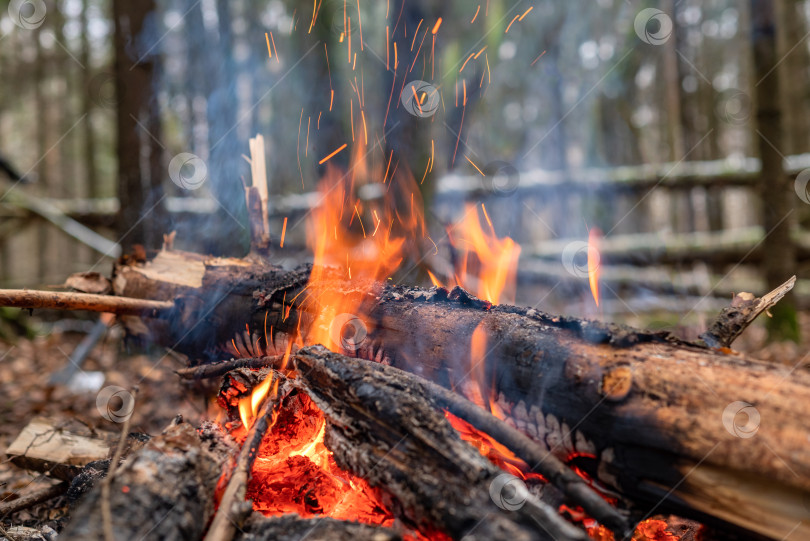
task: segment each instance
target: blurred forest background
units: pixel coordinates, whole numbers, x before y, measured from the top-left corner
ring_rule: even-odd
[[[61,283],[69,273],[91,269],[107,273],[113,258],[142,244],[148,252],[159,249],[165,232],[177,230],[176,247],[216,254],[243,255],[249,243],[240,177],[249,177],[248,138],[264,134],[270,186],[270,228],[278,236],[286,219],[286,245],[273,251],[277,262],[292,266],[306,259],[304,218],[325,165],[318,162],[346,141],[359,140],[361,125],[369,148],[394,149],[421,187],[434,240],[464,212],[464,202],[484,203],[499,236],[510,236],[522,245],[517,303],[550,311],[625,321],[661,328],[700,327],[739,291],[766,292],[796,273],[800,279],[794,296],[779,304],[770,325],[774,337],[800,338],[795,307],[808,307],[810,281],[803,280],[810,255],[806,186],[810,177],[810,2],[793,0],[533,1],[323,0],[137,0],[3,1],[0,18],[0,155],[10,166],[0,177],[0,288],[30,287]],[[439,111],[427,119],[408,113],[391,90],[407,81],[425,80],[442,91]],[[199,189],[184,189],[170,179],[169,162],[180,153],[191,153],[205,164],[208,181]],[[597,309],[588,288],[584,243],[594,228],[601,230],[602,301]],[[330,163],[347,166],[350,151],[337,154]],[[396,279],[425,282],[423,271]]]

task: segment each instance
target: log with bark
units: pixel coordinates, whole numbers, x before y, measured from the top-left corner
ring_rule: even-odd
[[[383,501],[399,517],[424,532],[442,532],[454,539],[480,540],[589,539],[585,531],[572,526],[558,515],[557,510],[527,491],[519,494],[507,512],[493,502],[509,498],[497,477],[505,474],[482,456],[474,447],[463,441],[442,414],[435,410],[422,387],[370,366],[348,362],[345,357],[317,346],[304,349],[293,357],[299,378],[295,380],[324,412],[328,420],[324,442],[332,452],[339,466],[358,475],[375,487],[381,487],[387,496]]]
[[[212,436],[215,432],[210,430],[207,437],[201,438],[192,426],[178,418],[160,435],[152,439],[141,449],[131,455],[118,469],[112,482],[109,504],[114,539],[200,539],[214,510],[216,485],[222,472],[222,465],[232,450],[222,440]],[[71,513],[72,519],[58,538],[70,540],[105,539],[102,497],[102,485],[98,484],[81,499],[77,508]]]
[[[342,353],[381,360],[423,376],[446,387],[464,389],[470,379],[470,336],[478,327],[488,339],[483,369],[499,403],[516,427],[563,459],[583,454],[596,456],[591,466],[598,478],[650,512],[672,512],[710,522],[719,521],[775,538],[810,535],[810,510],[804,503],[810,490],[810,451],[807,447],[810,421],[804,413],[810,405],[810,375],[803,371],[759,362],[727,349],[714,349],[678,340],[665,333],[653,333],[573,318],[552,316],[534,309],[490,305],[458,289],[424,289],[346,282],[337,278],[326,286],[364,306],[365,338]],[[244,332],[246,323],[265,349],[273,349],[263,337],[307,328],[313,307],[301,293],[305,289],[310,269],[284,270],[257,260],[207,258],[196,254],[164,251],[148,263],[133,262],[116,265],[113,278],[114,294],[175,303],[171,316],[148,319],[123,316],[131,335],[176,348],[196,360],[223,356],[222,345]]]

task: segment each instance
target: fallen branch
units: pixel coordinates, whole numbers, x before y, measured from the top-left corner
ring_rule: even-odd
[[[158,317],[168,315],[174,308],[174,302],[167,301],[148,300],[115,296],[68,292],[55,292],[32,290],[0,290],[0,306],[12,307],[28,309],[44,309],[79,310],[114,313],[120,315],[134,315],[144,317]]]
[[[174,372],[184,379],[191,379],[195,380],[213,378],[222,376],[238,368],[245,368],[256,369],[270,367],[277,369],[280,368],[284,356],[278,355],[276,356],[268,356],[247,358],[233,359],[226,361],[181,369]]]
[[[260,446],[262,439],[266,433],[274,424],[278,406],[285,393],[279,392],[270,394],[267,399],[263,414],[259,416],[251,427],[243,445],[212,523],[203,541],[230,541],[234,536],[237,525],[242,524],[252,511],[252,504],[245,500],[247,486],[250,479],[250,472]],[[267,377],[274,377],[283,378],[280,374],[272,373]],[[277,379],[276,385],[280,384]]]
[[[67,491],[69,485],[65,482],[61,482],[20,497],[12,501],[0,503],[0,517],[4,517],[9,514],[23,510],[61,495]]]
[[[105,541],[115,541],[112,523],[112,517],[110,505],[110,495],[111,485],[117,471],[119,462],[121,458],[127,438],[131,421],[131,414],[125,418],[121,431],[121,436],[109,466],[107,476],[103,479],[101,488],[102,492],[102,516]],[[139,389],[136,385],[131,392],[133,402],[131,406],[134,409],[134,401],[137,395]]]
[[[731,306],[723,309],[709,329],[699,336],[711,347],[729,347],[733,342],[761,313],[769,309],[782,299],[794,286],[796,282],[795,275],[780,286],[760,298],[755,298],[752,294],[743,292],[734,296]]]

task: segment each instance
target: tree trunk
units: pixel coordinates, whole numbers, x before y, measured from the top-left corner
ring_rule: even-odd
[[[119,241],[126,251],[138,244],[155,248],[159,246],[160,228],[159,213],[151,214],[160,208],[161,189],[147,181],[158,167],[143,168],[141,160],[142,138],[151,136],[143,133],[144,127],[152,125],[150,108],[156,107],[152,100],[154,81],[154,51],[150,51],[141,42],[148,16],[154,13],[156,8],[154,0],[146,0],[141,2],[112,2],[113,17],[115,22],[114,42],[115,56],[115,79],[118,108],[117,115],[118,195],[120,206],[118,229]],[[159,155],[148,153],[152,161],[159,159]]]
[[[767,234],[766,240],[771,254],[762,264],[767,285],[773,288],[783,281],[785,276],[793,273],[796,267],[796,250],[790,236],[795,220],[793,216],[795,195],[791,179],[785,174],[782,155],[783,143],[783,128],[780,98],[780,71],[777,67],[781,57],[777,50],[777,35],[779,18],[782,12],[781,0],[751,0],[751,10],[755,90],[756,115],[758,127],[758,145],[761,162],[760,196],[763,204],[763,225]],[[773,340],[786,339],[799,341],[795,296],[790,293],[772,312],[773,317],[768,320],[769,338]]]

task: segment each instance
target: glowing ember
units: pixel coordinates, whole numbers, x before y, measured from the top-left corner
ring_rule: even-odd
[[[393,525],[393,515],[379,502],[376,492],[363,480],[340,469],[335,462],[331,452],[324,446],[325,419],[320,409],[304,394],[296,394],[285,399],[275,423],[262,440],[251,474],[251,478],[246,496],[254,502],[254,509],[268,516],[289,513],[296,513],[304,517],[325,514],[337,519],[354,520],[371,524]]]

